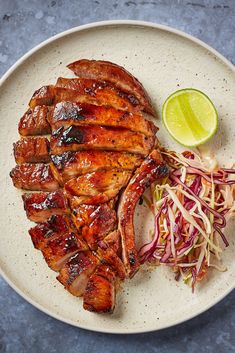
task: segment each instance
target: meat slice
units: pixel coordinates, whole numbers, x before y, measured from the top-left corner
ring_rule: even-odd
[[[56,170],[63,183],[77,176],[95,171],[104,170],[114,169],[129,170],[133,170],[141,164],[142,160],[142,156],[128,153],[119,152],[92,150],[88,150],[90,151],[66,152],[60,155],[52,155],[51,158]]]
[[[48,240],[47,244],[42,250],[43,255],[48,265],[52,270],[59,272],[65,264],[67,260],[79,251],[87,250],[87,246],[85,244],[81,239],[78,243],[77,237],[75,233],[67,233],[69,234],[64,234],[60,236],[50,240]]]
[[[33,193],[27,193],[22,196],[24,204],[24,208],[29,219],[34,222],[44,222],[48,219],[53,215],[62,215],[69,212],[68,211],[67,201],[62,191],[57,191],[49,193],[47,192]]]
[[[87,226],[91,224],[99,214],[99,216],[103,214],[105,216],[107,213],[112,212],[116,200],[112,199],[110,202],[99,205],[89,205],[83,204],[77,208],[72,210],[72,218],[75,225],[79,232],[83,226]]]
[[[118,209],[118,216],[119,224],[118,228],[120,233],[122,244],[122,257],[129,277],[133,276],[139,268],[139,262],[135,245],[134,224],[134,211],[140,197],[143,193],[150,185],[151,183],[164,177],[168,174],[168,169],[162,158],[160,153],[155,149],[144,161],[130,181],[127,187],[124,191],[121,197]]]
[[[71,219],[66,215],[53,215],[47,222],[39,224],[33,228],[29,229],[29,233],[35,247],[36,248],[41,250],[46,261],[49,267],[55,271],[59,271],[64,265],[68,258],[69,258],[79,251],[84,251],[89,249],[87,245],[78,234],[75,228]]]
[[[94,218],[91,223],[87,224],[89,225],[84,225],[82,229],[82,236],[83,238],[87,243],[91,250],[96,250],[98,246],[99,241],[103,240],[106,235],[116,228],[117,224],[117,221],[116,212],[112,209],[106,204],[104,204],[99,206],[95,212],[95,215],[91,215],[90,218]]]
[[[18,127],[19,133],[24,136],[35,135],[41,135],[50,134],[51,132],[51,128],[47,120],[47,117],[49,109],[47,106],[43,105],[41,106],[35,106],[33,109],[29,108],[25,114],[24,114],[20,120]]]
[[[116,64],[106,61],[94,60],[82,59],[72,63],[68,65],[68,68],[74,72],[77,76],[87,78],[106,81],[111,82],[122,90],[136,96],[142,105],[144,110],[150,114],[154,115],[154,109],[151,103],[150,99],[142,85],[135,77],[122,67]]]
[[[122,261],[116,252],[111,248],[106,248],[104,249],[99,247],[97,250],[97,256],[99,257],[102,264],[106,264],[111,266],[115,271],[120,279],[123,280],[126,278],[126,272],[125,267]]]
[[[54,86],[52,85],[47,85],[49,86],[44,86],[36,90],[33,95],[29,103],[30,108],[33,109],[37,106],[49,106],[53,104],[54,102],[55,97]]]
[[[75,179],[69,180],[64,186],[67,195],[70,200],[71,207],[76,208],[82,204],[98,204],[106,202],[115,197],[119,192],[122,188],[126,186],[131,176],[131,172],[125,171],[114,171],[102,171],[90,173],[81,176]]]
[[[62,127],[53,132],[51,138],[51,154],[61,154],[67,151],[75,151],[87,149],[118,151],[122,151],[139,154],[145,156],[152,150],[155,144],[155,137],[147,137],[140,133],[136,133],[125,129],[114,129],[97,126],[71,126],[67,129]]]
[[[92,312],[103,313],[112,313],[114,309],[115,305],[115,282],[116,276],[112,269],[109,266],[101,265],[97,267],[97,268],[94,274],[91,275],[87,284],[83,300],[83,305],[84,309]]]
[[[82,296],[86,288],[89,278],[99,263],[98,258],[93,255],[91,251],[86,251],[82,252],[77,252],[72,258],[70,258],[61,270],[59,275],[57,278],[64,286],[70,293],[76,296]]]
[[[142,133],[147,136],[153,136],[157,131],[157,129],[153,123],[145,119],[141,113],[136,112],[125,112],[111,107],[103,106],[98,106],[90,104],[83,103],[65,102],[64,101],[56,104],[54,109],[50,115],[50,124],[53,130],[55,130],[62,126],[66,128],[72,125],[80,126],[85,125],[95,125],[113,127],[125,128],[133,131]]]
[[[82,79],[76,78],[71,79],[65,78],[58,78],[54,91],[55,95],[55,102],[68,101],[80,103],[85,103],[92,104],[100,106],[110,106],[120,110],[129,111],[139,111],[139,102],[137,98],[130,94],[121,91],[111,84],[103,81],[99,81],[80,78]]]
[[[44,191],[53,191],[58,189],[59,185],[54,176],[51,169],[50,165],[41,164],[31,164],[28,163],[19,165],[15,166],[10,173],[10,177],[12,178],[14,186],[20,188],[27,190]]]
[[[72,224],[71,218],[67,215],[60,215],[57,214],[53,215],[45,222],[37,224],[37,225],[29,230],[30,235],[35,248],[41,250],[45,247],[48,241],[49,240],[53,239],[58,236],[69,232],[72,230],[74,231],[73,222]]]
[[[47,163],[50,161],[49,152],[49,147],[50,145],[48,139],[44,137],[30,137],[26,138],[23,138],[15,143],[13,144],[14,148],[14,153],[15,159],[17,164],[30,163]]]

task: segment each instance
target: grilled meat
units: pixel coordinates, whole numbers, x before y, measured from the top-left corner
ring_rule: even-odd
[[[136,133],[125,129],[114,129],[98,126],[73,126],[73,125],[68,128],[61,127],[53,132],[51,138],[51,150],[52,154],[61,154],[67,151],[75,151],[87,149],[94,149],[116,151],[121,151],[139,154],[145,156],[151,151],[155,144],[155,137],[147,137],[140,133]]]
[[[29,108],[19,122],[19,133],[25,137],[14,143],[14,154],[17,165],[10,173],[13,183],[16,187],[39,192],[33,193],[26,193],[22,196],[27,217],[38,224],[28,231],[35,248],[41,251],[49,267],[59,273],[57,278],[72,295],[84,297],[84,309],[100,313],[113,311],[115,304],[115,288],[119,281],[132,276],[140,268],[135,243],[133,219],[135,207],[141,195],[149,185],[167,174],[167,169],[159,153],[155,150],[157,141],[155,136],[157,129],[154,124],[145,118],[143,111],[154,115],[154,110],[149,98],[140,82],[123,68],[110,62],[90,60],[80,60],[68,66],[80,78],[59,78],[55,85],[44,86],[35,91],[29,103]],[[50,140],[40,135],[50,134]]]
[[[31,164],[28,163],[24,164],[18,165],[10,171],[10,176],[12,179],[15,187],[20,188],[27,190],[42,191],[53,191],[58,189],[59,185],[53,174],[49,165],[41,164]]]
[[[59,78],[54,89],[55,98],[55,102],[68,101],[80,103],[85,103],[92,104],[100,106],[110,106],[120,110],[129,111],[139,111],[139,101],[134,96],[121,91],[111,84],[103,81],[98,81],[89,79],[75,78],[71,79],[63,78]]]
[[[76,208],[82,204],[88,204],[92,205],[107,202],[112,199],[118,194],[121,189],[127,185],[129,178],[130,180],[131,173],[127,171],[114,171],[101,171],[90,173],[83,175],[79,176],[78,178],[69,180],[64,186],[66,194],[70,201],[71,208]]]
[[[87,284],[84,295],[83,304],[84,309],[94,312],[101,313],[112,313],[114,309],[115,305],[115,282],[116,276],[112,269],[109,266],[101,265],[97,267],[97,268],[94,274],[91,275]]]
[[[81,196],[94,196],[100,194],[107,194],[107,196],[110,192],[112,196],[109,198],[112,198],[127,184],[131,174],[129,171],[115,171],[110,170],[106,171],[100,171],[94,172],[79,176],[78,178],[69,180],[64,186],[65,190],[72,195]]]
[[[46,86],[44,86],[35,91],[29,103],[30,108],[33,109],[38,106],[49,106],[53,104],[55,99],[55,97],[54,86],[50,85]]]
[[[27,216],[31,221],[38,222],[44,222],[48,219],[53,215],[62,215],[68,213],[67,201],[62,191],[57,191],[49,193],[47,192],[33,193],[27,193],[22,196],[24,204],[24,208],[26,212]]]
[[[91,250],[96,250],[98,246],[99,241],[100,241],[110,232],[116,228],[117,220],[116,216],[116,212],[112,209],[106,204],[99,206],[98,208],[95,212],[94,219],[92,222],[87,225],[84,225],[82,229],[82,236],[83,238],[87,243]]]
[[[114,205],[114,199],[112,199],[109,203],[105,203],[100,205],[88,205],[84,204],[73,210],[73,212],[72,217],[77,229],[80,231],[80,230],[83,226],[87,226],[91,224],[96,218],[97,217],[105,217],[106,219],[106,215],[112,212]]]
[[[30,235],[35,248],[41,250],[45,247],[48,241],[49,240],[71,231],[75,232],[75,229],[72,222],[70,217],[67,215],[61,215],[55,214],[50,217],[46,222],[43,222],[38,224],[34,227],[29,230]]]
[[[132,277],[139,268],[139,262],[135,245],[134,226],[134,211],[140,197],[149,186],[155,181],[159,181],[168,174],[168,170],[159,152],[154,150],[144,161],[128,184],[121,197],[118,210],[119,230],[122,243],[122,256],[128,276]]]
[[[153,123],[145,119],[141,113],[135,112],[137,113],[126,112],[112,108],[113,107],[91,105],[93,104],[66,102],[62,101],[62,102],[56,104],[54,109],[51,113],[50,118],[50,124],[53,130],[55,130],[62,126],[66,128],[72,125],[80,126],[87,125],[94,125],[110,127],[114,127],[125,128],[135,132],[140,132],[147,136],[153,136],[157,131],[157,129]]]
[[[44,105],[40,106],[35,106],[33,109],[29,108],[25,114],[24,114],[20,120],[18,128],[20,134],[24,136],[35,135],[41,135],[50,134],[51,132],[51,128],[47,120],[48,111],[49,111],[48,107]]]
[[[142,160],[142,156],[133,154],[120,152],[104,151],[96,150],[98,151],[91,150],[86,151],[70,152],[65,152],[60,155],[52,155],[51,158],[54,165],[59,178],[61,179],[61,182],[65,182],[69,180],[82,174],[90,173],[94,171],[116,169],[127,171],[131,171],[141,164]]]
[[[71,220],[68,216],[62,215],[58,215],[56,216],[52,216],[47,222],[39,224],[33,228],[29,230],[33,243],[36,248],[41,250],[46,261],[49,267],[55,271],[59,271],[64,265],[69,258],[79,251],[85,251],[89,249],[87,245],[78,234]]]
[[[99,262],[98,258],[89,251],[80,252],[76,253],[73,257],[71,257],[60,271],[59,275],[57,278],[64,286],[70,293],[76,296],[82,296],[86,288],[89,278],[94,271],[97,266]]]
[[[43,137],[29,137],[27,138],[23,138],[15,143],[13,146],[14,146],[14,153],[15,159],[17,164],[30,163],[49,163],[50,159],[49,152],[49,142],[47,138]]]
[[[82,78],[86,78],[111,82],[125,92],[135,96],[139,101],[145,111],[153,115],[154,115],[154,109],[151,103],[150,99],[142,85],[137,79],[126,70],[122,67],[116,64],[107,61],[93,60],[82,59],[72,63],[68,65],[68,68],[74,72],[78,76]]]

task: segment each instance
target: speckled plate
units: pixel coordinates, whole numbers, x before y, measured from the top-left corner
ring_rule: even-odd
[[[34,90],[43,85],[54,82],[58,76],[72,76],[66,68],[67,64],[79,58],[92,58],[109,60],[122,65],[136,76],[145,86],[159,112],[166,97],[174,90],[186,87],[193,87],[203,91],[212,99],[218,109],[220,122],[219,131],[210,144],[212,149],[216,151],[222,163],[231,165],[235,149],[235,71],[231,63],[214,50],[195,38],[168,27],[149,23],[130,21],[113,21],[85,25],[62,33],[46,41],[32,50],[18,61],[5,75],[1,81],[0,108],[0,140],[1,164],[0,183],[1,187],[0,214],[1,233],[0,244],[0,261],[1,273],[8,283],[25,299],[44,312],[58,319],[76,326],[92,330],[113,333],[135,333],[161,329],[187,320],[203,312],[220,300],[234,288],[235,276],[234,241],[230,235],[230,247],[224,251],[223,259],[228,268],[227,272],[223,273],[212,271],[204,284],[198,287],[195,294],[184,284],[175,282],[173,275],[167,268],[162,267],[150,272],[142,269],[130,283],[125,283],[124,289],[118,295],[116,309],[114,315],[99,315],[87,312],[82,309],[82,301],[66,292],[56,279],[56,274],[48,268],[40,252],[34,249],[27,231],[32,224],[26,218],[21,199],[21,192],[14,188],[9,177],[9,172],[14,165],[12,153],[12,143],[18,139],[17,125],[20,117],[27,108],[27,104]],[[137,209],[136,220],[137,235],[146,234],[153,226],[153,217],[143,204]],[[176,149],[180,148],[169,137],[158,119],[155,123],[160,126],[159,137],[162,143]]]

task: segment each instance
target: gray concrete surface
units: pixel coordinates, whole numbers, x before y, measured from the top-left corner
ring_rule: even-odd
[[[0,0],[0,76],[4,73],[14,62],[31,48],[45,39],[68,28],[95,21],[111,19],[140,19],[169,25],[187,32],[203,40],[215,48],[235,64],[235,0],[143,0],[139,1],[109,0],[68,1],[64,0],[41,1],[33,0]],[[78,329],[64,324],[40,312],[22,299],[0,277],[0,353],[48,353],[90,353],[94,352],[125,353],[155,353],[207,353],[211,352],[222,353],[230,353],[235,352],[235,291],[227,296],[224,300],[208,311],[196,318],[178,326],[158,332],[139,335],[113,335],[99,334]]]

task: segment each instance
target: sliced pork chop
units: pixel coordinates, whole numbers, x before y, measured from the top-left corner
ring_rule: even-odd
[[[129,277],[133,276],[139,268],[140,265],[135,244],[134,223],[134,211],[140,197],[149,186],[155,181],[159,181],[168,174],[168,169],[162,158],[160,153],[155,149],[144,161],[140,167],[136,171],[122,195],[119,203],[118,212],[118,221],[119,223],[118,228],[120,233],[122,244],[122,257]]]
[[[115,305],[115,283],[116,277],[114,272],[109,266],[103,265],[99,265],[96,270],[90,277],[88,282],[84,293],[83,304],[84,309],[90,311],[100,313],[112,313],[114,309]]]
[[[37,106],[49,106],[53,104],[55,100],[55,96],[54,87],[53,85],[47,85],[49,86],[44,86],[36,90],[33,95],[29,103],[30,108],[33,109]]]
[[[79,251],[84,251],[89,249],[87,245],[78,234],[69,216],[61,215],[55,215],[50,218],[47,222],[39,224],[33,228],[29,229],[29,233],[35,247],[36,248],[41,250],[46,261],[49,267],[55,271],[59,271],[64,265],[69,258]]]
[[[29,219],[34,222],[44,222],[48,220],[52,215],[62,215],[68,213],[68,208],[67,201],[62,191],[56,191],[51,193],[47,192],[31,193],[23,194],[22,198],[24,203],[24,208]]]
[[[13,183],[15,187],[27,190],[38,191],[53,191],[58,189],[59,185],[52,172],[50,165],[46,165],[41,163],[33,164],[26,163],[24,164],[18,165],[12,169],[10,173],[10,177],[12,178]]]
[[[44,137],[30,137],[26,138],[23,138],[15,143],[13,145],[14,149],[14,153],[15,159],[17,164],[30,163],[48,163],[50,160],[49,151],[49,147],[50,145],[48,139]]]
[[[86,174],[74,179],[69,180],[64,186],[66,194],[70,202],[71,207],[74,209],[83,204],[92,205],[99,204],[107,202],[117,196],[121,189],[126,186],[131,176],[131,172],[125,171],[122,172],[118,171],[100,171]]]
[[[29,108],[25,114],[24,114],[20,120],[18,128],[20,135],[26,136],[33,135],[41,135],[50,134],[51,132],[51,128],[48,122],[47,117],[49,110],[47,106],[43,105],[42,106],[38,105],[33,108],[34,109]]]
[[[103,81],[98,81],[89,79],[77,78],[67,79],[69,78],[59,78],[56,83],[54,91],[55,97],[55,102],[67,101],[92,104],[100,106],[110,106],[120,110],[129,111],[139,111],[140,108],[138,99],[137,99],[132,95],[121,91],[111,84]]]
[[[116,200],[112,199],[110,202],[99,205],[88,205],[84,204],[73,210],[72,215],[73,222],[74,222],[79,232],[83,226],[87,226],[89,225],[94,221],[97,216],[102,217],[101,215],[102,215],[106,218],[108,213],[112,212]]]
[[[121,151],[139,154],[145,156],[152,150],[155,144],[155,136],[147,137],[140,133],[133,132],[125,129],[115,129],[98,126],[71,126],[67,129],[62,127],[56,130],[52,134],[50,143],[51,145],[51,154],[61,154],[67,151],[75,151],[88,149],[116,151]]]
[[[70,293],[76,296],[81,296],[84,294],[89,278],[99,263],[98,258],[93,255],[89,250],[84,252],[79,252],[75,254],[72,258],[70,258],[61,270],[59,275],[57,278],[64,286]]]
[[[88,225],[84,225],[82,229],[82,236],[90,248],[92,250],[96,250],[98,247],[99,241],[103,240],[107,234],[108,234],[117,227],[117,219],[116,212],[112,209],[110,209],[106,203],[98,208],[95,213],[94,220]]]
[[[147,136],[153,136],[157,131],[157,129],[153,123],[145,119],[141,113],[124,112],[124,111],[115,109],[115,108],[104,106],[98,106],[90,104],[82,103],[66,102],[62,101],[64,102],[57,103],[54,108],[50,115],[50,124],[53,130],[55,130],[62,126],[66,128],[72,125],[80,126],[85,125],[93,125],[113,127],[125,128],[135,132],[140,132]]]
[[[111,82],[122,90],[136,96],[145,111],[154,116],[154,109],[152,105],[149,97],[141,83],[131,74],[127,70],[120,66],[116,64],[107,61],[95,60],[82,59],[72,63],[68,65],[68,68],[74,72],[77,76],[87,78],[106,81]]]
[[[58,236],[69,232],[74,231],[74,227],[70,217],[67,215],[62,215],[54,214],[45,222],[40,223],[38,224],[34,227],[29,230],[30,235],[35,248],[39,250],[42,250],[46,245],[48,241],[49,240],[53,239]]]
[[[86,151],[70,152],[65,152],[60,155],[52,155],[51,158],[56,170],[53,172],[58,174],[57,178],[61,179],[61,183],[63,183],[82,174],[89,173],[95,171],[112,169],[113,170],[117,169],[127,171],[133,170],[140,165],[143,159],[140,155],[138,155],[122,152],[118,152],[94,150],[90,150]]]

